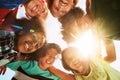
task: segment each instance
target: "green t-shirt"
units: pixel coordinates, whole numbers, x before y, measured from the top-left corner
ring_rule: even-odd
[[[38,62],[36,61],[17,61],[15,62],[14,62],[7,64],[7,68],[8,67],[13,70],[14,70],[14,71],[18,69],[18,67],[20,67],[21,65],[21,67],[27,74],[32,75],[38,75],[51,79],[55,80],[59,80],[61,79],[51,73],[47,70],[43,70],[38,66]]]

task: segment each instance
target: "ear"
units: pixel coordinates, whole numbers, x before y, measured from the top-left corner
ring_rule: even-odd
[[[71,9],[73,9],[75,7],[75,3],[72,3],[71,5]]]

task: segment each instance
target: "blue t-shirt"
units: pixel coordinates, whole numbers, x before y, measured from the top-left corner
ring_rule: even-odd
[[[25,0],[0,0],[0,8],[7,8],[12,9],[17,7],[21,4],[25,2]]]

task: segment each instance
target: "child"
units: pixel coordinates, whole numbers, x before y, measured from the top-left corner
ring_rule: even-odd
[[[30,19],[36,16],[38,17],[42,16],[44,19],[47,15],[47,8],[44,0],[26,0],[26,1],[17,8],[16,8],[13,10],[12,10],[5,8],[0,8],[0,11],[4,12],[0,14],[0,26],[2,23],[3,25],[6,20],[9,21],[10,24],[12,20],[13,21],[17,19],[20,19],[25,18]]]
[[[109,33],[107,28],[106,30],[106,27],[102,25],[105,22],[101,23],[100,20],[97,20],[93,21],[88,15],[84,15],[83,9],[82,11],[79,7],[76,7],[71,10],[65,15],[58,20],[61,22],[62,26],[62,32],[61,30],[63,37],[63,38],[69,45],[69,43],[73,43],[77,41],[82,35],[83,34],[88,30],[91,30],[92,32],[95,36],[98,41],[97,40],[98,44],[97,43],[99,50],[101,47],[101,43],[100,45],[101,41],[99,40],[103,40],[103,41],[106,46],[105,46],[107,53],[107,57],[105,57],[105,60],[109,62],[111,62],[115,60],[116,58],[116,54],[114,44],[112,43],[115,38],[116,41],[117,37],[116,39],[117,36],[119,40],[118,34],[114,34],[112,33],[113,32]],[[114,36],[111,36],[112,35]]]
[[[88,58],[84,58],[86,57],[82,55],[85,53],[82,53],[79,51],[80,50],[74,47],[70,47],[66,48],[64,51],[63,49],[62,56],[62,60],[64,68],[68,70],[71,70],[74,74],[76,80],[119,80],[120,78],[120,72],[117,71],[111,67],[110,66],[109,64],[105,62],[94,57]]]
[[[1,44],[1,54],[0,52],[1,56],[0,57],[3,57],[0,59],[6,59],[10,58],[10,61],[15,60],[13,59],[18,56],[15,56],[11,55],[11,58],[9,54],[6,58],[5,55],[11,53],[14,53],[10,51],[13,50],[17,52],[18,54],[19,52],[19,57],[21,53],[22,59],[26,59],[30,57],[29,53],[30,54],[34,52],[38,49],[42,47],[45,42],[45,35],[41,28],[40,27],[41,27],[38,23],[37,25],[36,23],[26,19],[22,19],[24,20],[19,20],[13,25],[4,26],[4,29],[0,30],[1,38],[0,36],[1,40],[0,42]],[[7,64],[2,61],[1,60],[1,64],[3,62],[5,64]],[[15,39],[13,35],[13,34],[15,34]],[[39,27],[38,29],[37,27],[39,26]],[[6,50],[7,49],[9,50]],[[11,59],[12,57],[12,60]]]

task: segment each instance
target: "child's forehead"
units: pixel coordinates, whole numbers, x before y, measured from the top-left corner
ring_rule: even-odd
[[[58,54],[56,49],[51,47],[52,48],[47,49],[46,54],[52,54],[50,55],[54,54]]]
[[[67,58],[71,58],[75,55],[73,55],[74,53],[70,51],[65,51],[64,53],[63,51],[63,56]]]
[[[79,57],[80,53],[80,51],[78,49],[74,48],[69,48],[62,53],[63,55],[64,56],[69,58],[73,57],[77,57],[75,58]]]
[[[67,62],[72,62],[78,60],[78,58],[76,58],[76,56],[72,54],[67,53],[63,55],[63,57],[66,63]]]

